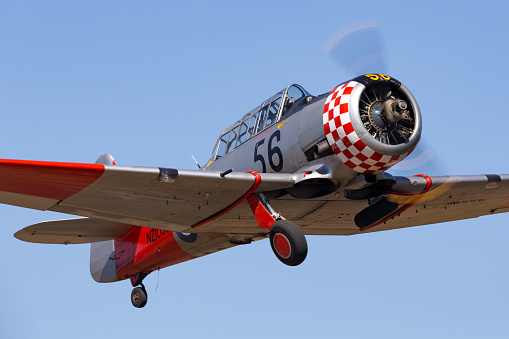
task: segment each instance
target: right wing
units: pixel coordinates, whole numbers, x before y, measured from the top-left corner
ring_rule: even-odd
[[[288,188],[294,185],[294,178],[288,174],[260,174],[253,172],[238,172],[224,173],[209,171],[180,170],[168,168],[154,168],[108,165],[9,160],[0,160],[0,203],[42,210],[48,210],[109,221],[120,224],[143,226],[171,231],[182,232],[196,225],[210,221],[231,210],[253,193]]]

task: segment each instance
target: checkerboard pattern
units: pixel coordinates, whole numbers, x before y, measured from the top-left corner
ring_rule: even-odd
[[[338,155],[342,162],[350,168],[360,173],[369,174],[383,172],[405,158],[412,151],[399,155],[386,155],[375,151],[366,145],[358,136],[351,123],[349,106],[359,104],[350,101],[351,94],[355,86],[362,86],[363,85],[355,81],[351,81],[335,88],[330,94],[325,102],[323,114],[323,121],[325,133],[329,144],[336,155]]]

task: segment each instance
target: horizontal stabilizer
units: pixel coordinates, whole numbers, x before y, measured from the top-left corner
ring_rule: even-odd
[[[37,223],[26,227],[13,234],[18,239],[28,242],[54,244],[73,244],[90,243],[116,239],[129,230],[133,226],[125,224],[109,221],[91,218],[79,218],[75,219],[71,219],[52,221],[48,221]]]

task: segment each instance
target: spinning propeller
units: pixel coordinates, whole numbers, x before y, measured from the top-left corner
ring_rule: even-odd
[[[373,76],[382,76],[387,73],[388,69],[382,41],[382,32],[375,20],[357,22],[341,28],[329,38],[323,47],[324,52],[354,77],[362,74],[373,74]],[[361,119],[368,132],[380,142],[391,145],[403,143],[408,139],[408,134],[414,126],[413,113],[407,109],[407,99],[399,91],[392,88],[388,85],[384,85],[377,88],[372,88],[362,96]],[[397,175],[413,175],[418,171],[430,173],[439,172],[439,166],[433,161],[434,155],[428,144],[422,138],[415,150],[405,159],[390,169],[391,173]]]

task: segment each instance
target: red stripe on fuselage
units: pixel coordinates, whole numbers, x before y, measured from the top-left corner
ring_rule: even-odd
[[[174,232],[135,226],[114,242],[115,246],[117,273],[121,279],[125,279],[140,272],[145,273],[149,273],[155,270],[196,258],[183,251],[175,239]]]
[[[22,194],[59,200],[63,200],[81,191],[99,178],[104,173],[105,169],[104,165],[96,164],[89,164],[16,160],[12,160],[0,159],[0,191]]]

